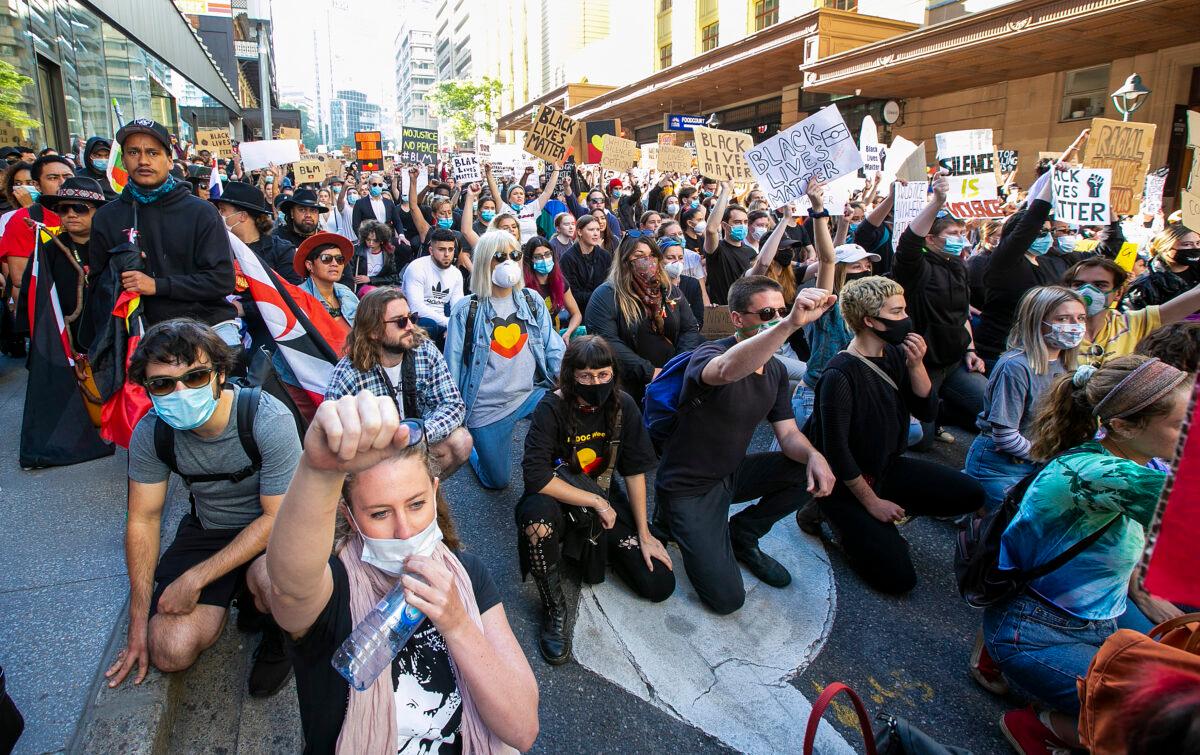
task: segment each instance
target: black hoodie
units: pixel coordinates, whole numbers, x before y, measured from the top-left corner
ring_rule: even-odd
[[[137,244],[145,255],[145,268],[156,284],[156,295],[143,297],[147,326],[174,317],[188,317],[213,325],[236,318],[236,309],[224,297],[233,293],[235,284],[232,253],[224,223],[214,205],[192,195],[190,183],[181,181],[162,198],[150,204],[135,203],[128,187],[116,200],[98,209],[94,216],[89,248],[89,281],[93,288],[100,279],[109,261],[109,251],[129,240],[129,230],[133,228],[136,208]],[[93,297],[91,305],[111,308],[115,302],[99,302]]]
[[[91,163],[92,153],[98,146],[107,149],[111,149],[111,142],[103,137],[93,136],[88,139],[83,154],[83,164],[75,169],[76,175],[97,180],[101,185],[106,201],[111,202],[117,198],[117,193],[112,189],[105,172],[96,170]]]

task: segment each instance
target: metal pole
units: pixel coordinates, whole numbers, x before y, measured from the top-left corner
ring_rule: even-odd
[[[272,129],[270,95],[269,60],[269,50],[263,24],[259,22],[257,26],[258,32],[258,41],[260,88],[260,102],[262,114],[262,121],[263,139],[268,140],[272,138]]]

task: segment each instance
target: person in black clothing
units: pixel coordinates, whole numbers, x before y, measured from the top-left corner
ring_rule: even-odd
[[[76,175],[96,180],[102,188],[106,201],[111,201],[117,199],[117,194],[113,189],[107,178],[107,170],[111,147],[111,140],[98,136],[93,136],[87,140],[82,156],[83,160],[82,164],[76,168]]]
[[[649,531],[645,474],[656,467],[656,458],[636,403],[622,388],[616,356],[602,337],[587,335],[572,340],[564,354],[557,390],[546,394],[533,412],[523,457],[524,493],[515,510],[522,576],[532,572],[545,610],[538,642],[543,657],[554,666],[568,661],[572,642],[566,627],[567,607],[561,583],[561,563],[566,557],[580,568],[585,583],[602,583],[608,561],[636,594],[654,602],[666,600],[676,588],[671,559],[662,543]],[[612,471],[619,472],[625,486],[613,478]]]
[[[685,206],[681,213],[679,220],[684,234],[683,242],[685,249],[700,253],[704,246],[705,234],[707,227],[707,209],[697,202],[694,206],[690,205]]]
[[[269,267],[290,283],[299,285],[301,278],[295,272],[293,264],[295,248],[290,242],[272,233],[273,225],[272,213],[261,191],[250,184],[235,181],[227,183],[221,196],[213,201],[226,226],[232,234],[242,241]]]
[[[1151,244],[1152,257],[1147,273],[1134,280],[1121,302],[1124,309],[1140,310],[1150,305],[1161,305],[1200,284],[1200,234],[1180,224],[1172,224],[1157,234]]]
[[[357,234],[360,225],[366,220],[375,220],[386,223],[397,237],[406,235],[406,229],[401,221],[394,201],[385,194],[385,183],[381,174],[373,174],[367,182],[367,194],[358,199],[352,207],[351,228]],[[421,212],[419,201],[420,197],[410,191],[409,198],[410,216],[415,222],[415,216]],[[414,172],[410,181],[410,187],[415,184],[416,178]],[[410,172],[421,170],[414,167]]]
[[[316,192],[309,189],[299,189],[289,196],[285,195],[276,201],[277,208],[284,213],[284,223],[274,232],[278,237],[292,244],[295,248],[299,248],[303,241],[320,230],[320,214],[328,212],[329,208],[319,203]]]
[[[721,218],[720,226],[712,221],[705,226],[703,252],[706,264],[709,297],[713,304],[728,305],[728,291],[732,283],[745,275],[752,265],[758,251],[746,242],[749,229],[747,211],[742,206],[729,204],[732,188],[729,182],[723,182],[711,215],[713,219]]]
[[[984,276],[991,253],[998,246],[1001,236],[1002,222],[998,220],[987,220],[981,226],[979,232],[979,241],[973,253],[964,263],[967,269],[967,275],[970,294],[970,305],[973,318],[972,323],[974,328],[978,321],[980,310],[986,297],[986,287],[984,281]]]
[[[588,332],[604,337],[616,354],[621,366],[623,384],[634,399],[640,402],[646,386],[675,355],[698,347],[702,341],[696,320],[680,289],[672,284],[663,267],[661,252],[650,237],[627,234],[621,243],[607,281],[593,291],[584,321]]]
[[[393,245],[391,232],[387,225],[373,220],[366,220],[361,224],[359,232],[359,243],[354,246],[353,256],[348,262],[340,282],[352,290],[361,298],[369,289],[360,293],[362,287],[401,286],[401,269],[409,260],[400,260],[397,248]]]
[[[896,281],[874,276],[850,282],[842,289],[840,304],[845,320],[856,335],[846,350],[833,357],[825,367],[817,387],[816,410],[803,430],[824,455],[837,478],[832,494],[819,500],[819,510],[833,526],[852,567],[872,587],[886,593],[906,593],[915,585],[917,575],[895,522],[913,514],[951,516],[977,510],[984,502],[983,490],[974,479],[940,464],[904,457],[910,413],[923,421],[933,419],[936,398],[923,362],[926,341],[912,331],[912,321],[906,316],[904,290]],[[812,527],[802,523],[802,529],[811,533]]]
[[[599,220],[592,215],[584,215],[577,220],[576,232],[577,240],[563,253],[561,261],[562,271],[575,297],[580,310],[586,316],[588,303],[594,290],[607,279],[613,259],[612,253],[601,245],[602,234]]]
[[[692,276],[684,274],[684,249],[678,238],[674,236],[662,236],[658,238],[658,247],[662,256],[664,269],[672,285],[677,286],[687,302],[698,325],[703,324],[705,307],[704,296],[701,282]]]
[[[628,175],[629,189],[623,188],[621,180],[614,178],[610,183],[610,191],[613,198],[617,200],[617,212],[621,229],[635,229],[639,227],[639,216],[641,212],[642,189],[631,171]],[[615,235],[620,232],[614,230]]]
[[[121,273],[121,288],[141,294],[147,326],[175,317],[187,317],[213,326],[227,343],[240,343],[234,306],[225,298],[235,290],[233,260],[225,224],[214,206],[192,195],[190,185],[171,176],[170,139],[164,126],[147,119],[137,119],[125,125],[117,134],[129,182],[118,200],[107,204],[95,213],[89,247],[89,291],[95,291],[107,268],[111,251],[119,245],[134,244],[144,255],[145,271],[132,270]],[[109,317],[115,303],[90,296],[89,309],[93,316]]]
[[[664,444],[656,482],[655,524],[679,544],[686,572],[702,601],[718,614],[732,614],[746,599],[738,560],[763,582],[778,588],[792,581],[786,567],[760,550],[758,542],[778,520],[797,510],[810,496],[823,497],[833,488],[834,476],[824,458],[801,433],[794,420],[785,368],[773,356],[794,331],[815,320],[832,305],[835,298],[818,289],[807,289],[798,294],[790,314],[771,327],[785,306],[779,284],[764,276],[751,276],[738,279],[730,289],[731,316],[738,335],[701,345],[692,354],[685,373],[676,426]],[[783,452],[746,454],[756,426],[765,418],[770,422]],[[728,512],[732,503],[761,499],[730,518]]]

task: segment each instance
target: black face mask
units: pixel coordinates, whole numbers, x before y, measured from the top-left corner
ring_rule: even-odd
[[[1176,264],[1184,265],[1190,268],[1195,268],[1200,267],[1200,250],[1193,249],[1176,251],[1174,255]]]
[[[792,248],[780,249],[776,254],[775,260],[778,264],[785,268],[791,265],[794,260],[794,252]]]
[[[873,271],[869,270],[852,273],[848,273],[844,281],[849,282],[853,280],[856,280],[874,275]]]
[[[911,318],[907,317],[897,320],[891,320],[878,317],[874,317],[875,321],[884,325],[884,330],[873,329],[876,335],[880,337],[884,342],[898,347],[904,340],[906,336],[912,332],[912,323]]]
[[[576,384],[575,389],[576,395],[588,404],[594,407],[599,407],[606,403],[611,395],[613,388],[612,381],[605,383],[588,385],[580,384]]]

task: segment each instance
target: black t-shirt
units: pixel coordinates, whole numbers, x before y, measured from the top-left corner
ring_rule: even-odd
[[[703,234],[694,237],[686,232],[683,235],[685,249],[697,252],[698,253],[702,253],[704,238]]]
[[[761,374],[754,373],[736,382],[721,386],[706,386],[700,377],[707,363],[736,344],[734,336],[703,344],[695,350],[686,369],[684,385],[678,402],[682,408],[677,427],[665,444],[656,484],[659,490],[678,495],[691,495],[703,493],[733,473],[745,457],[755,428],[764,417],[771,423],[794,418],[786,369],[774,356],[765,365]],[[687,404],[697,397],[702,399],[698,406],[687,408]]]
[[[757,254],[756,250],[746,244],[735,246],[729,243],[726,239],[722,239],[714,252],[705,255],[708,293],[712,303],[724,305],[728,304],[728,291],[733,282],[744,275],[750,269]]]
[[[523,465],[524,487],[526,494],[537,493],[549,483],[557,466],[564,462],[570,462],[573,470],[586,473],[595,479],[607,466],[608,436],[604,411],[587,414],[570,409],[561,397],[551,392],[544,396],[534,411],[526,438]],[[655,468],[657,459],[636,402],[626,393],[621,392],[622,429],[616,470],[624,477],[647,473]]]
[[[287,642],[294,665],[302,727],[305,739],[305,754],[334,753],[346,713],[349,694],[357,694],[331,664],[333,655],[353,630],[348,578],[340,558],[332,555],[329,561],[333,578],[333,591],[327,605],[303,638]],[[398,724],[398,734],[404,737],[410,723],[428,732],[427,736],[416,737],[408,743],[416,752],[461,753],[462,743],[458,735],[461,722],[461,703],[444,639],[430,621],[426,619],[392,662],[391,675],[397,694],[397,712],[410,720]],[[469,575],[480,615],[501,602],[498,590],[482,561],[468,553],[458,552],[457,556]]]

